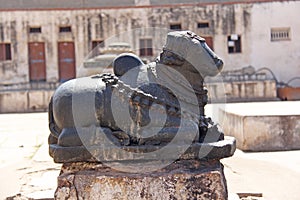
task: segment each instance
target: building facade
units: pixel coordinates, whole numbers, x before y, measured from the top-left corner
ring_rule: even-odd
[[[127,0],[120,3],[107,1],[99,5],[95,2],[88,1],[84,4],[63,4],[58,1],[54,3],[26,4],[19,6],[12,1],[1,8],[0,15],[0,85],[18,84],[21,86],[28,83],[43,82],[47,84],[61,82],[80,76],[81,65],[93,49],[98,45],[106,46],[113,42],[128,42],[137,55],[153,60],[160,52],[165,40],[166,33],[171,30],[190,30],[204,37],[213,50],[225,61],[225,70],[233,70],[250,65],[258,69],[264,67],[271,69],[279,81],[286,82],[296,76],[300,76],[300,23],[299,19],[300,1],[220,1],[185,1],[185,3],[174,1],[149,1],[142,0],[131,1]]]

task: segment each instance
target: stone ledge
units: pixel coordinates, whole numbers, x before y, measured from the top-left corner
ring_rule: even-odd
[[[85,161],[92,162],[103,161],[107,162],[122,161],[134,161],[139,162],[150,161],[163,160],[161,155],[154,153],[152,157],[145,159],[144,153],[157,151],[159,149],[163,147],[159,146],[150,145],[134,146],[123,146],[125,147],[111,146],[106,147],[100,146],[92,146],[88,147],[82,146],[68,147],[64,147],[53,144],[49,144],[49,150],[50,154],[54,159],[55,163],[77,162],[81,162]],[[168,151],[170,152],[169,156],[163,157],[164,160],[177,160],[179,157],[186,160],[193,159],[207,160],[214,159],[220,159],[232,156],[236,148],[235,138],[226,136],[225,139],[217,142],[203,143],[194,143],[189,146],[183,145],[169,145]],[[171,154],[180,150],[178,149],[188,149],[181,156],[175,157]],[[136,152],[135,157],[130,157],[127,152]]]
[[[226,110],[220,109],[219,114],[219,119],[224,119],[224,123],[221,124],[225,134],[236,138],[238,148],[245,151],[266,151],[289,150],[293,150],[300,149],[300,110],[299,112],[300,101],[295,101],[291,102],[272,102],[254,103],[232,104],[226,104]]]
[[[217,160],[206,161],[192,160],[181,160],[155,172],[147,173],[132,173],[120,172],[98,163],[68,163],[63,165],[60,176],[58,178],[58,187],[55,193],[55,199],[114,199],[118,200],[133,199],[137,200],[148,199],[221,199],[219,200],[227,199],[227,191],[226,182],[223,171],[223,165]]]

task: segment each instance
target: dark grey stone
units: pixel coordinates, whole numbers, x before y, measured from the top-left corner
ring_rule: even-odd
[[[56,163],[84,162],[132,162],[141,163],[157,161],[161,159],[159,155],[155,154],[157,157],[154,156],[150,159],[146,159],[142,156],[131,158],[128,157],[127,152],[133,152],[140,153],[141,156],[144,153],[158,150],[161,147],[157,145],[128,146],[118,147],[115,146],[109,147],[98,146],[96,145],[86,147],[82,146],[64,147],[53,144],[49,148],[50,154],[54,159]],[[191,144],[189,148],[185,152],[179,159],[182,160],[192,160],[196,159],[201,160],[218,160],[223,158],[230,157],[234,154],[236,148],[235,139],[232,137],[225,137],[225,139],[217,142],[207,143],[195,143]],[[170,153],[185,146],[179,144],[171,146]],[[164,163],[167,159],[174,160],[173,157],[165,157]],[[120,148],[125,151],[117,151]]]

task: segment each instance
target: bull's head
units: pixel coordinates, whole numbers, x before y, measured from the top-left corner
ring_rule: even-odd
[[[203,77],[208,76],[214,76],[218,74],[222,70],[223,66],[223,61],[210,49],[206,43],[204,38],[202,38],[194,33],[190,31],[176,31],[174,32],[170,32],[167,36],[167,40],[163,50],[166,52],[170,52],[176,55],[180,58],[190,63]]]

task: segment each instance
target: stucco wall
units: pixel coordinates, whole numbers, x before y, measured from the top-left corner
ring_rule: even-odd
[[[300,8],[300,4],[299,0],[294,2],[277,2],[262,4],[256,4],[253,6],[252,13],[251,42],[251,51],[250,58],[253,66],[258,67],[268,67],[274,71],[279,81],[287,81],[296,76],[300,76],[300,26],[300,21],[298,20],[300,16],[299,12]],[[291,27],[291,40],[271,42],[270,37],[271,28],[277,28],[280,27]],[[295,81],[292,83],[300,87],[300,81]]]

